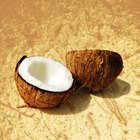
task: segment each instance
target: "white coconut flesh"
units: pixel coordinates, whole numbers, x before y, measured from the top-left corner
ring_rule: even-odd
[[[28,83],[29,83],[34,86],[38,87],[40,89],[47,90],[45,91],[59,92],[68,91],[66,90],[70,89],[73,83],[73,78],[71,73],[67,67],[63,65],[63,64],[51,59],[44,57],[39,56],[35,56],[33,57],[29,57],[24,59],[20,64],[18,70],[19,75]]]

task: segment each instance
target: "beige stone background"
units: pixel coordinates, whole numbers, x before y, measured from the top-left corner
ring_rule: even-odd
[[[140,1],[138,0],[0,0],[0,139],[5,140],[79,140],[140,140]],[[70,98],[67,103],[59,108],[41,110],[32,108],[17,108],[17,106],[25,104],[19,95],[14,80],[14,69],[18,60],[24,55],[30,56],[33,55],[41,55],[59,60],[65,64],[65,56],[67,51],[79,49],[106,49],[116,51],[122,55],[124,63],[124,68],[118,79],[109,86],[104,92],[95,94],[89,93],[87,89],[82,89],[76,92],[75,95]]]

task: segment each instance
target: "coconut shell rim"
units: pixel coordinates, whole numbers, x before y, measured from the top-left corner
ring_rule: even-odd
[[[76,86],[78,84],[76,80],[73,76],[72,74],[73,79],[74,79],[72,84],[70,88],[68,90],[62,91],[51,91],[42,89],[32,84],[31,84],[24,79],[22,77],[18,72],[18,68],[21,62],[26,58],[28,58],[25,54],[24,57],[23,55],[19,61],[18,61],[15,69],[15,73],[17,73],[17,77],[18,76],[25,82],[29,85],[32,86],[37,89],[41,91],[42,92],[47,92],[49,94],[63,94],[61,93],[68,94],[66,93],[72,90],[77,89],[75,88],[73,87]]]
[[[75,50],[69,51],[66,53],[66,55],[72,53],[74,53],[78,52],[78,53],[82,51],[93,51],[91,52],[98,51],[102,51],[109,52],[120,55],[121,56],[118,52],[112,50],[104,49],[105,50],[101,49],[83,49],[79,50]]]

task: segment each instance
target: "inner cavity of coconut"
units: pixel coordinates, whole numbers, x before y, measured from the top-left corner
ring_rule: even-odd
[[[73,83],[73,78],[71,73],[68,68],[61,63],[58,62],[52,59],[51,59],[44,57],[38,56],[34,56],[36,57],[29,57],[24,59],[20,64],[18,70],[19,75],[28,83],[41,89],[54,92],[62,92],[67,90],[70,89]]]

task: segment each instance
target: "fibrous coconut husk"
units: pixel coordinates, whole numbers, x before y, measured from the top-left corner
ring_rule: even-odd
[[[66,102],[70,95],[73,94],[75,89],[76,89],[76,85],[77,85],[75,81],[74,81],[72,86],[69,90],[62,92],[52,92],[44,90],[41,89],[28,83],[20,76],[18,72],[18,68],[20,64],[26,57],[27,56],[23,56],[19,61],[16,66],[15,71],[15,80],[17,87],[18,90],[20,95],[27,104],[32,107],[43,108],[49,108],[58,106]]]
[[[67,53],[66,56],[66,64],[76,79],[83,87],[88,87],[90,91],[94,92],[101,91],[103,90],[113,82],[123,69],[123,62],[121,57],[118,53],[106,50],[80,50],[76,51],[72,51]]]

